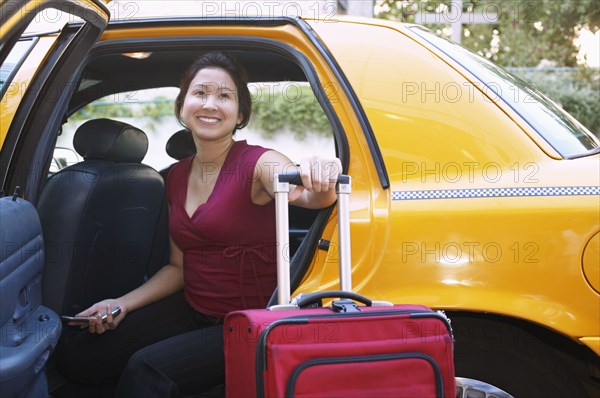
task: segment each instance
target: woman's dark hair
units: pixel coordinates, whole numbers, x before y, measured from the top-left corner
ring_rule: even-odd
[[[175,113],[179,123],[186,127],[181,118],[181,111],[187,92],[192,81],[199,71],[206,68],[219,68],[224,70],[232,79],[236,87],[239,105],[239,112],[242,116],[241,122],[237,124],[233,132],[243,128],[248,124],[250,118],[252,107],[251,96],[248,87],[248,78],[245,69],[232,57],[222,52],[216,51],[205,53],[194,61],[183,74],[180,84],[180,91],[175,100]]]

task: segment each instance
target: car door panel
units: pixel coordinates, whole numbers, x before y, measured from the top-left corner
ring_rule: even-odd
[[[0,199],[0,217],[2,224],[0,240],[0,390],[3,396],[45,396],[47,391],[44,367],[47,360],[58,340],[61,330],[61,323],[58,315],[41,304],[41,283],[44,264],[44,246],[40,222],[35,208],[28,202],[20,198],[5,197]]]

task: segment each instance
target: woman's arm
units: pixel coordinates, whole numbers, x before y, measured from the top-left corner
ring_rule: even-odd
[[[261,182],[253,191],[253,202],[259,204],[263,204],[274,198],[273,185],[274,174],[279,174],[296,170],[300,172],[304,187],[297,187],[290,193],[289,198],[290,203],[301,207],[317,209],[328,207],[336,201],[335,187],[337,178],[341,171],[341,161],[336,158],[325,158],[315,157],[303,160],[298,167],[286,156],[276,151],[272,150],[263,154],[259,159],[255,168],[255,181]]]

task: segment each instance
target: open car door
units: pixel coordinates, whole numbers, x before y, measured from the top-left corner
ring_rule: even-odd
[[[60,336],[61,324],[59,316],[41,304],[41,282],[45,259],[43,238],[37,212],[34,206],[42,172],[48,169],[43,162],[51,158],[52,149],[66,106],[80,64],[89,49],[106,27],[110,14],[102,3],[92,0],[66,1],[39,1],[0,1],[0,188],[0,320],[0,395],[4,397],[46,397],[48,393],[45,365]]]

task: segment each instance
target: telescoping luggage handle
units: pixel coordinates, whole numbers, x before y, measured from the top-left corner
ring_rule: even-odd
[[[277,258],[278,304],[269,309],[281,309],[296,308],[317,298],[335,297],[346,298],[361,302],[367,305],[386,306],[393,304],[387,302],[373,301],[352,292],[350,245],[350,223],[349,196],[351,192],[351,177],[343,174],[339,175],[336,186],[338,213],[338,226],[340,291],[321,292],[308,294],[297,298],[290,305],[291,285],[290,287],[289,246],[288,192],[290,184],[302,185],[302,181],[299,173],[274,174],[274,188],[276,212],[276,236],[279,253]]]

